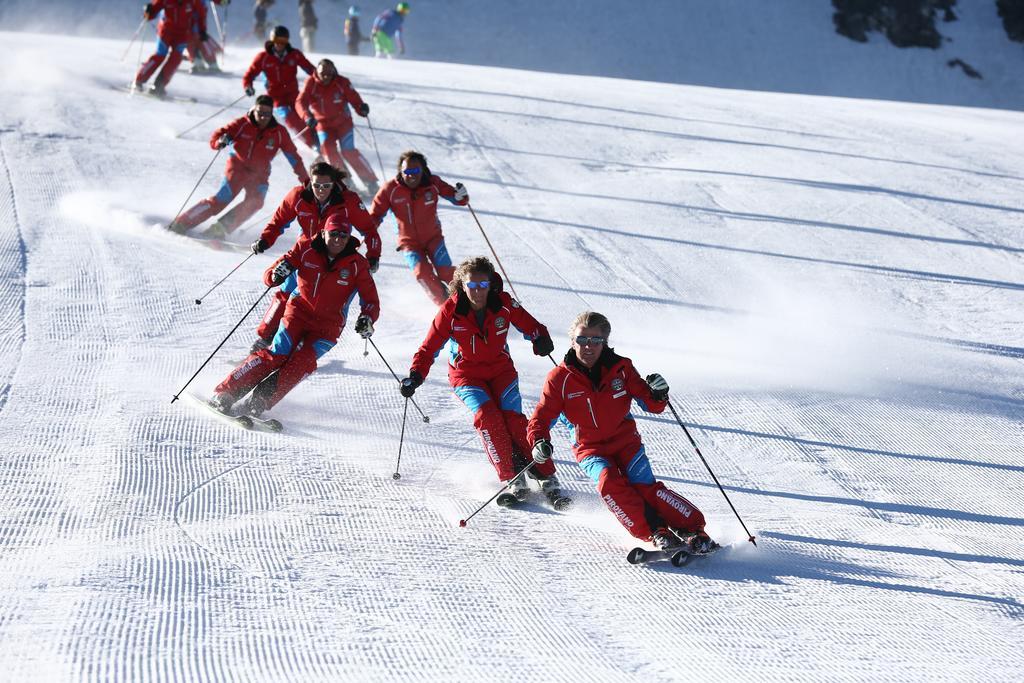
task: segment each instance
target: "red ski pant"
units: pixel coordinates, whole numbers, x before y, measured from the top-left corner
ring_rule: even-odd
[[[338,168],[344,168],[345,162],[368,188],[371,182],[377,182],[377,177],[361,152],[354,147],[354,130],[350,120],[343,124],[335,125],[328,123],[319,123],[317,132],[321,153],[325,155],[329,163]]]
[[[233,231],[262,208],[269,186],[269,178],[266,170],[260,169],[255,172],[238,167],[231,167],[230,162],[220,187],[215,195],[202,200],[178,217],[177,223],[186,229],[190,229],[223,210],[239,194],[244,192],[245,196],[241,202],[221,217],[220,221],[228,231]]]
[[[281,101],[275,100],[274,105],[274,114],[277,119],[283,121],[287,127],[295,133],[301,133],[301,140],[311,149],[316,149],[316,140],[312,132],[296,111],[294,104],[297,95],[288,100]]]
[[[522,411],[517,372],[509,363],[468,375],[452,368],[449,374],[449,380],[456,394],[474,414],[473,422],[489,460],[494,467],[500,480],[507,481],[530,462],[532,458],[526,432],[527,420]],[[534,475],[543,479],[556,473],[554,463],[550,460],[543,464],[536,464],[531,468]]]
[[[435,237],[425,248],[415,248],[408,246],[400,247],[408,265],[412,269],[417,280],[437,306],[441,306],[448,297],[448,290],[447,285],[452,279],[455,269],[446,248],[443,236]]]
[[[698,531],[704,529],[705,521],[702,513],[695,505],[654,478],[644,447],[634,428],[630,433],[596,448],[586,447],[586,454],[581,454],[579,445],[575,450],[580,467],[597,485],[597,490],[603,501],[619,522],[636,538],[647,541],[657,528],[664,526],[684,532]]]
[[[156,51],[141,67],[135,78],[136,84],[142,84],[148,81],[160,64],[164,63],[155,83],[165,86],[169,83],[181,62],[186,45],[185,41],[174,43],[173,47],[162,38],[158,36]]]
[[[237,400],[251,391],[266,401],[266,407],[271,408],[305,378],[316,370],[318,358],[334,347],[341,332],[341,322],[320,320],[292,306],[286,310],[282,324],[269,348],[250,355],[225,378],[216,388],[216,393],[227,392]]]

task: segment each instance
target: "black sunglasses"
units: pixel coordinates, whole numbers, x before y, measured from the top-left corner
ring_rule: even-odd
[[[578,346],[595,345],[605,344],[606,340],[606,337],[598,336],[575,336],[575,342]]]

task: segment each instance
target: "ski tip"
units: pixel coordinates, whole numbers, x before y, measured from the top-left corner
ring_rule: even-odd
[[[671,564],[675,567],[680,567],[686,564],[690,560],[691,554],[684,550],[680,550],[673,554],[670,559]]]
[[[647,552],[644,548],[636,547],[627,554],[627,561],[631,564],[641,564],[646,558]]]

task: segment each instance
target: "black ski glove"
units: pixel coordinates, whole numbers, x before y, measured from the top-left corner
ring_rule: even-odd
[[[216,145],[216,149],[222,149],[227,146],[231,143],[231,138],[226,135],[222,135],[219,139]]]
[[[250,85],[251,86],[246,86],[244,90],[246,96],[247,96],[251,97],[255,95],[255,91],[254,87]]]
[[[669,386],[667,382],[660,374],[655,373],[647,376],[645,380],[651,390],[652,398],[657,401],[663,401],[668,398],[669,390]]]
[[[279,285],[285,281],[294,272],[295,268],[287,261],[282,259],[274,269],[272,279],[275,285]]]
[[[207,41],[209,37],[206,31],[202,30],[199,33],[199,37],[201,42],[205,42]]]
[[[355,326],[355,332],[365,339],[369,339],[372,335],[374,331],[372,320],[369,316],[364,315],[360,315],[357,319]]]
[[[368,116],[370,109],[368,104],[364,103],[358,108],[357,112],[360,116],[364,117]]]
[[[533,348],[533,353],[538,356],[546,356],[554,351],[554,345],[549,335],[546,334],[533,340],[532,344]]]
[[[375,274],[379,267],[379,258],[368,258],[370,273]]]
[[[153,19],[153,9],[151,3],[147,3],[144,8],[144,17],[148,20]]]
[[[261,238],[251,244],[251,249],[254,254],[260,254],[267,250],[270,246]]]
[[[315,117],[311,117],[306,120],[306,123],[310,131],[315,131],[317,128],[317,121]]]
[[[534,445],[532,451],[532,456],[535,463],[542,464],[548,461],[552,457],[553,451],[553,445],[546,439],[539,439]]]
[[[417,371],[411,371],[409,376],[401,381],[400,392],[402,396],[408,398],[412,397],[416,390],[424,381],[422,376]]]

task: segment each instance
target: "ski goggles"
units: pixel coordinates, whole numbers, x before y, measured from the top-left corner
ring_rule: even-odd
[[[321,183],[315,183],[311,182],[311,186],[313,189],[322,190],[329,189],[333,186],[333,182]]]
[[[488,281],[475,282],[471,281],[468,281],[464,283],[467,289],[472,290],[485,290],[489,288],[490,282]]]
[[[575,342],[578,346],[597,345],[603,344],[607,341],[607,337],[597,336],[575,336]]]
[[[419,175],[422,169],[419,167],[413,167],[411,168],[403,169],[402,172],[405,176],[409,176],[413,177]]]

